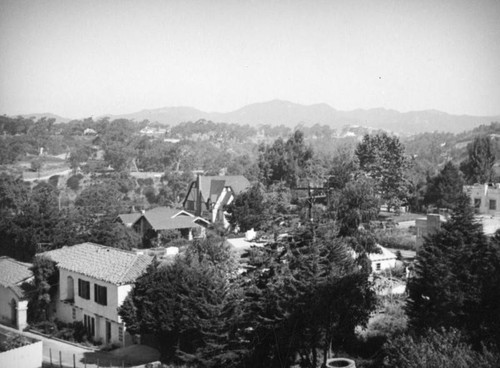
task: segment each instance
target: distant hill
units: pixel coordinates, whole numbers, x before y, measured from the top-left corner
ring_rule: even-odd
[[[500,116],[483,116],[453,115],[435,110],[413,111],[402,113],[397,111],[382,108],[370,109],[358,109],[350,111],[337,110],[327,104],[303,105],[281,100],[274,100],[266,102],[251,104],[227,113],[213,112],[206,112],[190,107],[168,107],[144,110],[129,114],[107,115],[110,119],[124,118],[139,121],[147,120],[173,126],[185,121],[196,121],[200,119],[210,120],[216,122],[247,124],[254,126],[262,124],[277,125],[284,125],[292,128],[300,124],[308,126],[316,124],[327,125],[334,129],[340,129],[347,125],[360,125],[368,128],[385,130],[407,135],[418,133],[436,131],[457,133],[472,129],[482,124],[488,124],[492,122],[500,122]],[[37,118],[42,116],[53,117],[59,122],[65,122],[71,120],[56,115],[47,113],[23,115],[27,117],[35,116]]]
[[[55,119],[56,124],[57,123],[65,123],[71,121],[72,119],[67,118],[57,115],[50,113],[33,113],[35,114],[30,114],[20,115],[24,118],[33,118],[36,120],[41,119],[39,118],[45,117],[50,119],[51,118]]]
[[[135,113],[122,115],[110,115],[110,118],[122,118],[133,119],[137,121],[147,120],[164,124],[175,125],[184,121],[195,121],[201,119],[211,120],[215,122],[222,122],[255,125],[264,124],[294,127],[299,124],[309,125],[320,124],[325,124],[335,129],[340,129],[346,125],[360,125],[376,129],[382,129],[405,134],[438,131],[458,133],[463,131],[472,129],[482,124],[488,124],[495,121],[500,122],[500,116],[481,116],[453,115],[435,110],[414,111],[403,113],[397,111],[380,108],[374,109],[360,109],[349,111],[343,111],[337,110],[327,104],[303,105],[281,100],[273,100],[273,101],[251,104],[231,112],[223,113],[216,112],[210,113],[202,111],[189,107],[169,107],[140,111]]]

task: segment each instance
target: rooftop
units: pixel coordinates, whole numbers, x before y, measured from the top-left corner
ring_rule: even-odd
[[[29,278],[32,277],[32,273],[29,269],[32,265],[28,263],[23,263],[6,256],[2,256],[0,259],[0,285],[7,287],[19,284],[25,281]]]
[[[134,282],[146,269],[152,261],[153,257],[146,255],[139,255],[133,252],[91,243],[83,243],[72,246],[66,246],[62,248],[42,253],[57,263],[58,267],[100,280],[117,285],[129,284]]]
[[[238,194],[243,191],[250,187],[250,183],[244,176],[240,175],[233,176],[199,176],[199,189],[205,199],[215,201],[218,197],[222,191],[223,187],[230,187],[235,194]]]
[[[200,226],[200,222],[207,223],[206,221],[183,210],[180,210],[167,207],[158,207],[145,212],[142,216],[147,220],[154,230],[166,230],[173,229],[194,228]]]

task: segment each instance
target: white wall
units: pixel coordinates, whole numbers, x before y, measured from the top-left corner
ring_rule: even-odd
[[[74,284],[74,305],[84,310],[107,318],[114,321],[118,322],[117,307],[118,309],[118,286],[113,284],[102,281],[70,271],[64,269],[60,269],[60,299],[63,300],[67,299],[67,282],[68,276],[72,276]],[[105,306],[95,302],[94,293],[94,285],[97,284],[107,288],[107,305]],[[78,279],[90,282],[90,297],[88,300],[80,297],[78,294]]]
[[[38,341],[31,344],[4,352],[0,353],[0,367],[4,367],[6,368],[11,367],[34,368],[38,368],[42,367],[43,352],[42,341]]]
[[[77,321],[83,322],[85,314],[95,319],[95,338],[100,339],[106,344],[106,321],[111,322],[111,343],[115,343],[124,345],[126,339],[125,328],[117,312],[118,308],[123,302],[132,288],[132,285],[115,285],[73,272],[64,269],[60,269],[60,299],[57,304],[57,318],[64,322],[69,323]],[[94,284],[107,287],[107,305],[105,306],[96,303],[94,299]],[[90,282],[90,299],[81,298],[78,294],[78,279]],[[74,287],[74,303],[67,302],[67,284],[68,276],[73,277]]]

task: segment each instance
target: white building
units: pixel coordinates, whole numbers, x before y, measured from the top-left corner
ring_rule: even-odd
[[[380,272],[388,269],[395,268],[397,259],[396,255],[381,245],[376,245],[381,251],[381,253],[368,253],[368,257],[371,263],[372,268],[372,272]]]
[[[474,207],[477,214],[486,214],[494,216],[500,215],[500,183],[496,183],[494,184],[477,184],[468,186],[464,186],[464,190],[468,195],[471,201],[471,203]]]
[[[59,270],[59,297],[56,304],[56,317],[63,322],[70,323],[77,321],[83,322],[90,336],[104,344],[115,343],[125,346],[132,342],[131,336],[125,331],[125,327],[117,311],[130,291],[135,280],[143,273],[154,259],[150,256],[91,243],[84,243],[42,253],[56,262]]]
[[[24,329],[27,324],[27,306],[28,302],[21,287],[24,282],[29,282],[32,278],[32,273],[30,270],[31,264],[20,262],[8,257],[4,256],[0,258],[0,322],[10,325],[20,330]]]

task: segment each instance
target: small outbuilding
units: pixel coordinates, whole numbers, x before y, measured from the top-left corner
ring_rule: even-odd
[[[28,282],[34,277],[30,269],[32,264],[20,262],[9,257],[3,256],[0,259],[0,318],[2,323],[12,326],[20,330],[24,329],[27,325],[27,312],[28,302],[21,287],[23,283]]]

